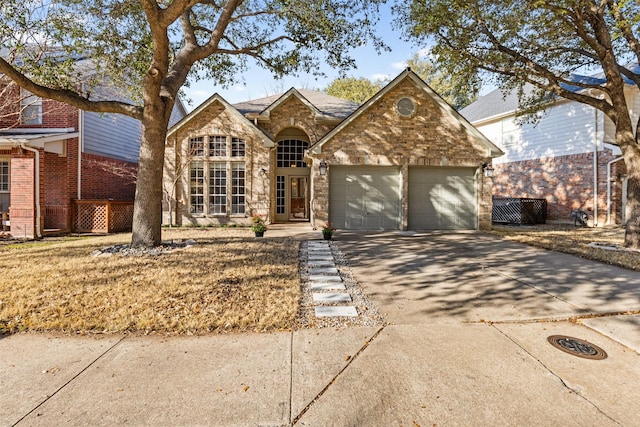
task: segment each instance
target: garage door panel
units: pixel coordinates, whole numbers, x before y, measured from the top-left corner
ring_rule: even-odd
[[[475,172],[475,168],[418,167],[409,168],[408,225],[410,229],[475,229],[477,222],[477,204]]]
[[[332,166],[330,174],[330,212],[331,222],[338,228],[362,230],[400,229],[400,189],[399,168],[393,167]]]

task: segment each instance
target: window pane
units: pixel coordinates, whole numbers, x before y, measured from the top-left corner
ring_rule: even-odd
[[[276,176],[276,214],[285,214],[285,193],[286,189],[285,184],[285,176]]]
[[[192,156],[203,156],[204,154],[204,138],[202,137],[198,137],[194,138],[190,138],[190,148],[189,155]]]
[[[204,213],[204,185],[205,183],[203,162],[192,162],[190,170],[190,212],[193,214],[200,214]]]
[[[5,191],[3,192],[9,191],[9,162],[7,161],[0,161],[0,191]]]
[[[209,156],[216,157],[227,157],[227,144],[226,140],[227,140],[226,136],[209,136]]]
[[[308,142],[300,140],[284,140],[279,142],[278,141],[277,154],[277,167],[307,167],[307,165],[304,161],[304,152],[309,146]]]
[[[245,214],[245,163],[231,163],[232,177],[232,189],[231,212],[233,214]]]
[[[244,157],[245,155],[245,141],[242,139],[236,138],[232,138],[232,147],[231,156],[234,157]]]
[[[209,185],[209,214],[226,214],[227,199],[226,194],[227,194],[226,163],[220,162],[210,164]]]
[[[42,124],[42,99],[32,94],[28,91],[24,89],[21,89],[20,98],[20,120],[21,124],[37,125]]]

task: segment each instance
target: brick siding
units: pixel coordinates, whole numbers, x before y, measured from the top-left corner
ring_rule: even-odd
[[[593,172],[593,153],[578,154],[541,159],[528,160],[495,165],[493,194],[501,197],[538,198],[547,200],[547,220],[569,223],[571,210],[581,208],[592,216],[594,211]],[[610,150],[598,151],[598,200],[598,225],[605,225],[607,213],[607,163],[615,158]],[[623,161],[612,164],[611,176],[612,180],[611,190],[612,202],[611,221],[621,222],[622,187],[620,177],[626,171]]]

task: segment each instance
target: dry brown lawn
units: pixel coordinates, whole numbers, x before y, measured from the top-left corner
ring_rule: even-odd
[[[192,238],[199,242],[196,246],[157,256],[129,256],[93,257],[92,251],[116,244],[128,243],[130,234],[83,238],[47,239],[34,243],[6,244],[0,246],[0,332],[9,333],[24,331],[50,331],[66,333],[206,334],[233,331],[269,331],[289,329],[294,326],[301,294],[298,271],[298,242],[288,239],[255,239],[248,229],[194,229],[190,230],[163,230],[163,239]]]
[[[503,226],[494,226],[492,232],[508,240],[516,241],[551,250],[567,253],[589,259],[634,270],[640,271],[640,251],[623,250],[622,246],[624,241],[624,228],[619,226],[591,228],[555,225],[545,225],[543,226]],[[617,246],[622,250],[608,250],[588,245],[596,241],[601,246]]]

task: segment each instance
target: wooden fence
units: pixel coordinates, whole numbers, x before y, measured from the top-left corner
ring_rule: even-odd
[[[131,231],[133,218],[133,201],[93,200],[74,200],[73,203],[74,214],[73,219],[73,232],[79,232],[110,233],[112,232]]]

